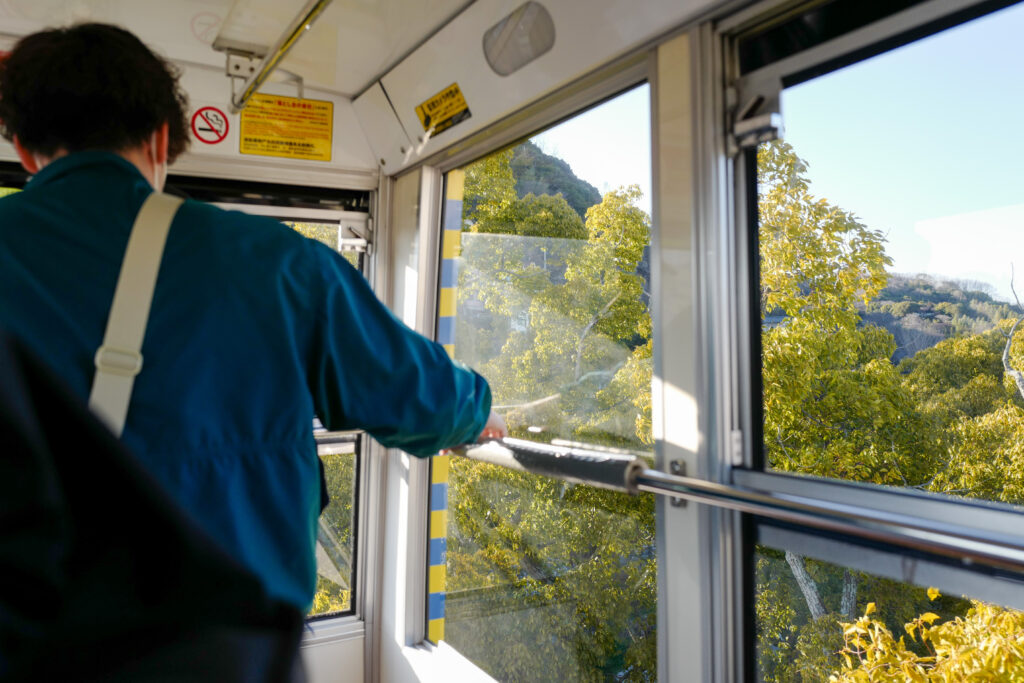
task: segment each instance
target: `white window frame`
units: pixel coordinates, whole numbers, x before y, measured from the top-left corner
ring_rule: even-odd
[[[752,347],[750,313],[751,270],[747,258],[753,252],[748,241],[756,227],[747,222],[757,214],[748,204],[746,157],[742,153],[729,158],[724,143],[728,141],[727,110],[759,96],[764,100],[763,111],[777,111],[783,78],[985,3],[979,0],[930,0],[739,77],[732,51],[736,36],[794,4],[786,0],[762,2],[703,29],[707,37],[706,66],[720,84],[709,93],[715,103],[704,108],[706,124],[721,151],[706,155],[704,172],[717,183],[721,175],[715,160],[726,160],[728,180],[720,184],[727,199],[720,227],[730,235],[728,247],[715,256],[708,254],[705,269],[723,274],[717,281],[733,323],[723,329],[725,344],[737,360],[731,364],[714,364],[720,378],[716,383],[734,393],[732,434],[721,425],[722,452],[735,460],[726,480],[735,485],[764,492],[798,495],[840,508],[844,505],[863,505],[896,515],[909,509],[941,528],[953,523],[983,530],[1020,528],[1021,514],[1017,510],[980,501],[960,501],[920,492],[754,470],[755,450],[763,446],[752,441],[753,400],[751,367],[755,367],[760,345]],[[989,576],[971,569],[970,563],[916,557],[906,549],[871,545],[855,539],[827,538],[815,533],[750,524],[750,539],[737,532],[731,544],[735,561],[722,564],[718,573],[723,583],[731,585],[738,600],[733,610],[721,612],[734,623],[728,630],[737,636],[732,653],[738,659],[753,651],[753,643],[744,643],[740,636],[753,618],[752,595],[743,597],[744,573],[755,543],[794,549],[807,556],[922,586],[936,586],[949,593],[962,593],[1010,607],[1024,608],[1024,593],[1019,580]],[[756,661],[749,661],[745,673],[741,667],[731,675],[715,675],[714,680],[744,680],[744,675],[756,676]],[[1019,543],[1021,534],[1013,531],[1013,542]],[[716,207],[715,197],[703,197]],[[738,521],[733,528],[738,532],[743,527]]]
[[[372,539],[377,537],[380,502],[379,486],[375,484],[381,477],[380,469],[375,464],[372,450],[375,446],[368,437],[360,438],[360,451],[354,454],[360,459],[355,491],[357,501],[355,539],[356,562],[354,568],[355,583],[352,600],[352,613],[333,617],[328,616],[307,621],[301,648],[304,665],[310,678],[320,680],[333,676],[341,662],[353,681],[363,678],[358,672],[368,670],[364,657],[368,640],[365,619],[368,606],[373,606],[376,583],[368,579],[374,567],[371,554]],[[290,221],[337,222],[340,227],[350,225],[367,234],[372,227],[372,218],[368,213],[318,208],[281,206],[251,203],[215,202],[215,207]],[[370,253],[365,253],[363,273],[372,283],[374,268]]]

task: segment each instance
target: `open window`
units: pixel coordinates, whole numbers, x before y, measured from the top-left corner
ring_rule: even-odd
[[[1021,528],[1023,507],[1024,351],[1020,274],[1024,266],[1024,191],[1019,183],[1024,143],[1001,133],[1015,121],[1021,94],[1004,86],[1024,78],[1024,62],[1010,47],[1024,28],[1024,7],[990,3],[900,3],[861,21],[852,3],[834,2],[742,32],[735,43],[735,127],[729,139],[740,159],[739,215],[747,218],[751,367],[750,431],[753,435],[748,467],[734,471],[734,484],[832,506],[841,517],[843,504],[867,506],[893,518],[912,513],[937,532],[957,523],[975,528],[979,539]],[[747,580],[753,594],[745,617],[755,624],[758,680],[849,679],[879,663],[873,649],[884,641],[897,662],[967,672],[1011,658],[995,644],[989,664],[934,651],[937,633],[968,648],[971,628],[1006,634],[1009,643],[1024,631],[1019,571],[971,561],[970,540],[940,558],[908,541],[893,543],[754,520],[746,541]]]
[[[368,256],[372,248],[369,217],[365,211],[366,193],[343,192],[337,193],[316,188],[243,186],[226,181],[211,182],[200,179],[172,178],[171,187],[211,201],[223,208],[274,217],[309,239],[314,239],[337,251],[355,268],[365,276],[370,266]],[[360,464],[363,438],[359,432],[329,432],[315,419],[311,425],[322,465],[329,503],[320,516],[317,533],[317,590],[308,617],[313,620],[353,614],[356,610],[357,567]]]

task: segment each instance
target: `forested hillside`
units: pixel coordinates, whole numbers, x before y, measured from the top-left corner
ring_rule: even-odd
[[[510,164],[515,182],[516,193],[521,198],[528,194],[541,195],[561,195],[579,216],[584,220],[588,208],[601,202],[601,195],[593,185],[577,177],[569,165],[563,160],[545,153],[533,142],[527,141],[514,148]]]
[[[991,329],[1001,320],[1013,317],[1014,313],[1010,305],[994,299],[991,288],[984,283],[941,280],[925,275],[890,274],[886,285],[875,299],[864,307],[863,318],[866,322],[887,329],[894,337],[897,346],[892,361],[897,362],[952,336],[978,334]]]

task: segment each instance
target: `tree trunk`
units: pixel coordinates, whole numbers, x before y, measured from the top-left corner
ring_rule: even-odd
[[[1005,373],[1011,377],[1014,381],[1021,397],[1024,398],[1024,374],[1013,368],[1010,362],[1010,350],[1014,334],[1022,319],[1019,318],[1015,323],[1008,334],[1002,357],[1002,361]]]
[[[843,583],[843,587],[841,603],[841,612],[846,618],[855,619],[856,601],[858,586],[858,579],[852,572],[848,570],[844,570]]]
[[[621,295],[620,291],[609,301],[602,308],[587,324],[580,335],[577,345],[574,373],[574,381],[578,383],[582,373],[582,366],[583,346],[586,338],[592,329],[601,318],[606,314]]]
[[[1018,318],[1009,332],[1002,356],[1002,361],[1005,373],[1011,377],[1014,381],[1021,397],[1024,398],[1024,374],[1013,368],[1010,362],[1010,351],[1014,333],[1023,318]],[[1011,261],[1011,269],[1010,288],[1015,298],[1018,310],[1024,313],[1024,306],[1022,306],[1014,285],[1014,268]]]
[[[803,562],[803,557],[786,550],[785,556],[803,595],[813,620],[819,619],[827,614],[816,584],[807,572]]]

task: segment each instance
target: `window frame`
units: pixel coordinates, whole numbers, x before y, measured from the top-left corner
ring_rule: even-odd
[[[729,230],[736,238],[726,263],[711,258],[705,267],[737,275],[729,304],[733,312],[732,346],[740,360],[718,383],[731,385],[740,395],[735,418],[743,438],[728,479],[731,484],[764,492],[797,495],[834,506],[838,511],[844,504],[868,506],[893,516],[912,507],[914,514],[932,521],[937,528],[956,523],[981,530],[1010,530],[1019,525],[1024,509],[985,501],[956,499],[916,491],[767,471],[764,460],[762,442],[761,336],[759,308],[758,234],[755,150],[729,150]],[[726,122],[731,120],[737,108],[760,97],[761,105],[753,113],[778,112],[781,90],[963,23],[1014,3],[988,0],[930,0],[745,74],[739,74],[737,40],[792,6],[793,2],[769,0],[722,20],[714,30],[714,50],[724,56],[725,69],[717,97],[729,115],[717,117],[722,139],[732,142]],[[742,634],[744,668],[731,680],[754,679],[757,674],[753,573],[755,545],[762,541],[773,547],[799,548],[806,555],[900,581],[931,585],[1022,609],[1020,576],[1000,575],[966,561],[959,563],[902,547],[871,544],[859,539],[774,524],[743,514],[742,530],[732,546],[739,561],[722,571],[732,573],[743,598],[731,613],[736,633]],[[1006,531],[1011,542],[1022,545],[1024,534]]]
[[[350,608],[343,612],[305,618],[302,648],[321,648],[327,645],[336,644],[347,649],[356,645],[348,641],[367,640],[366,618],[367,606],[373,604],[376,585],[371,579],[371,544],[376,535],[375,512],[381,505],[379,488],[372,484],[380,475],[378,469],[372,466],[370,439],[360,436],[353,447],[353,455],[356,459],[353,504],[353,535],[352,594]],[[372,283],[375,274],[372,232],[373,222],[371,213],[324,208],[301,207],[224,201],[211,202],[219,208],[275,218],[280,221],[338,223],[340,229],[350,225],[370,236],[369,243],[363,253],[361,273]],[[371,203],[376,199],[372,192]],[[174,184],[172,175],[170,185]]]
[[[714,51],[711,27],[692,25],[584,78],[554,95],[497,124],[494,128],[425,161],[422,167],[444,174],[571,117],[645,81],[651,86],[652,176],[652,318],[655,340],[653,400],[656,469],[669,472],[673,461],[684,461],[690,474],[720,482],[728,481],[728,466],[717,447],[739,433],[718,415],[732,415],[732,409],[720,410],[706,400],[717,373],[701,373],[708,358],[719,364],[731,362],[712,352],[721,334],[709,332],[717,325],[729,327],[732,322],[720,306],[700,301],[701,293],[714,292],[721,298],[717,271],[702,269],[703,253],[690,248],[697,243],[710,254],[732,239],[719,226],[727,217],[723,182],[729,173],[712,118],[719,111],[714,84],[698,66],[701,54]],[[743,664],[738,656],[736,620],[715,618],[714,610],[739,610],[737,575],[729,569],[736,555],[735,542],[745,521],[740,515],[703,505],[673,506],[668,498],[659,495],[656,504],[658,575],[658,678],[664,680],[686,680],[693,676],[694,662],[699,662],[702,679],[734,681]],[[663,325],[654,310],[679,306],[685,291],[687,313]],[[450,646],[430,644],[421,635],[413,649],[441,652],[473,665]],[[662,154],[659,142],[663,137],[681,145],[679,155]],[[661,250],[666,239],[674,245],[687,245],[668,256]],[[711,162],[714,178],[704,178],[699,172],[706,160]],[[721,424],[727,424],[725,439],[707,438]],[[420,584],[420,604],[426,607],[426,578]],[[736,402],[731,392],[722,392],[713,399]],[[442,201],[443,183],[432,201]],[[674,214],[680,200],[687,213]],[[667,418],[680,412],[684,419]],[[716,53],[715,69],[722,64]],[[687,263],[680,271],[678,258]]]
[[[652,124],[657,125],[654,110],[657,69],[657,49],[642,48],[601,68],[444,151],[426,159],[387,182],[384,197],[393,191],[395,183],[423,173],[423,180],[419,182],[416,243],[423,249],[432,249],[435,261],[429,266],[432,276],[429,287],[419,289],[421,298],[415,307],[404,306],[405,311],[420,311],[412,318],[420,323],[422,311],[431,309],[430,333],[436,332],[436,316],[440,287],[441,234],[440,209],[444,199],[444,174],[576,115],[642,83],[651,84]],[[446,667],[451,665],[485,680],[487,675],[445,642],[434,644],[427,640],[427,561],[430,471],[422,471],[425,463],[394,454],[401,459],[400,469],[403,482],[402,520],[408,523],[406,547],[401,554],[408,559],[404,580],[382,588],[389,605],[391,597],[386,595],[396,589],[404,592],[403,616],[393,624],[384,624],[380,647],[387,647],[391,638],[404,643],[398,654],[407,666],[423,675],[443,663],[430,658],[440,657]],[[664,611],[659,598],[659,627],[658,644],[659,678],[670,680],[667,665],[670,650],[677,650],[681,638],[690,643],[694,653],[699,655],[704,642],[702,635],[710,621],[704,604],[706,572],[700,567],[697,582],[687,586],[677,601],[681,608]],[[664,570],[669,554],[676,558],[690,557],[695,564],[701,565],[690,549],[707,544],[708,516],[702,505],[671,509],[668,500],[660,497],[657,504],[659,591],[673,582]],[[401,286],[394,271],[386,279],[391,292],[385,299],[400,316],[403,305],[393,297],[394,289]],[[656,467],[669,470],[663,442],[656,449]],[[390,673],[392,654],[379,650],[381,672]],[[652,176],[654,201],[657,205],[657,144],[653,142],[655,171]],[[680,676],[693,669],[684,657],[674,656]],[[394,214],[410,200],[393,200],[389,226],[394,230]],[[395,265],[408,259],[393,253],[381,261]],[[654,393],[656,411],[659,405],[667,383],[662,383]],[[678,627],[671,627],[663,621],[669,613],[680,617]],[[409,229],[399,229],[399,241],[410,240]],[[686,529],[665,520],[687,518]],[[689,166],[687,161],[670,160],[670,167]],[[659,230],[655,218],[652,227],[652,246]],[[398,473],[391,466],[387,476],[393,482]],[[679,329],[690,334],[692,329],[682,325]],[[422,270],[417,277],[423,282],[425,274]],[[679,634],[673,642],[669,631]],[[699,528],[700,541],[693,539]],[[663,73],[674,73],[671,65]],[[388,634],[389,625],[398,629]],[[410,564],[417,557],[419,565]]]

